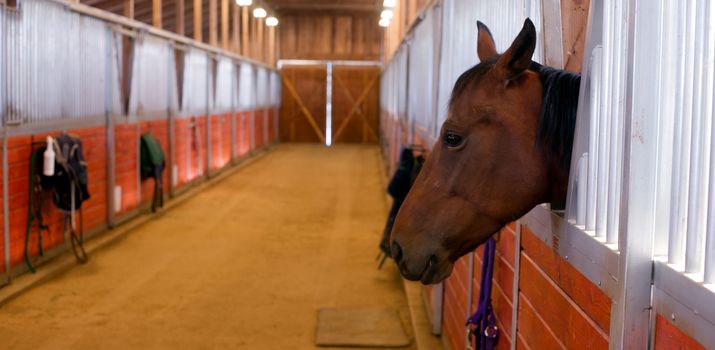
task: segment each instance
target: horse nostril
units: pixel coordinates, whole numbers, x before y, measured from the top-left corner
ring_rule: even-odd
[[[393,242],[391,246],[391,254],[394,261],[398,264],[399,264],[402,258],[402,250],[400,246],[397,242]]]

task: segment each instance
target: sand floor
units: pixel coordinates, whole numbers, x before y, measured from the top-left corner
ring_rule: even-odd
[[[388,206],[384,193],[378,146],[344,145],[328,148],[317,145],[281,145],[264,157],[137,229],[109,247],[94,254],[87,265],[77,267],[27,292],[0,308],[0,349],[313,349],[317,308],[342,307],[392,306],[399,310],[408,334],[412,337],[407,306],[399,274],[391,263],[378,272],[374,261]]]

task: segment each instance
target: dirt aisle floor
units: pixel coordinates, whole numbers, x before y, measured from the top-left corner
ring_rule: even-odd
[[[388,207],[384,194],[379,151],[376,146],[337,146],[329,149],[318,145],[282,145],[264,157],[134,231],[116,243],[92,256],[90,262],[33,289],[0,308],[0,349],[313,349],[317,308],[321,307],[362,306],[392,306],[399,310],[406,330],[410,336],[409,314],[399,275],[393,264],[386,264],[382,271],[376,270],[375,258]]]

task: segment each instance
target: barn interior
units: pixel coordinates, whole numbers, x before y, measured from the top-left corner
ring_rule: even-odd
[[[432,350],[485,349],[715,349],[715,122],[715,4],[710,0],[277,0],[0,0],[0,179],[0,349],[385,349]],[[452,114],[452,89],[462,73],[482,62],[499,64],[479,57],[487,30],[497,52],[506,53],[530,25],[534,27],[533,61],[580,79],[573,87],[573,115],[568,150],[564,208],[542,203],[506,221],[489,242],[454,258],[452,271],[445,279],[426,284],[408,280],[389,233],[407,193],[396,195],[396,180],[414,184],[421,167],[448,144],[441,126]],[[534,66],[501,84],[507,90],[520,77],[541,72]],[[518,183],[513,193],[494,193],[502,203],[519,200]],[[413,221],[426,223],[444,211],[438,206]],[[466,322],[487,312],[489,324]],[[455,176],[473,159],[445,171]]]

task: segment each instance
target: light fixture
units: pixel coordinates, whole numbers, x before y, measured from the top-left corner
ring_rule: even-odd
[[[270,27],[274,27],[278,25],[279,23],[278,19],[277,18],[273,16],[270,16],[266,18],[266,25]]]
[[[383,5],[384,7],[389,8],[394,8],[396,6],[397,0],[384,0]]]
[[[237,5],[242,7],[251,6],[253,2],[252,0],[236,0],[236,3]]]
[[[390,24],[390,20],[386,18],[381,18],[378,24],[382,27],[388,27]]]
[[[253,9],[253,16],[256,18],[264,18],[268,15],[267,14],[266,10],[261,7],[260,7]]]
[[[381,13],[380,15],[381,19],[387,19],[388,21],[392,19],[394,14],[392,10],[390,9],[384,9]]]

